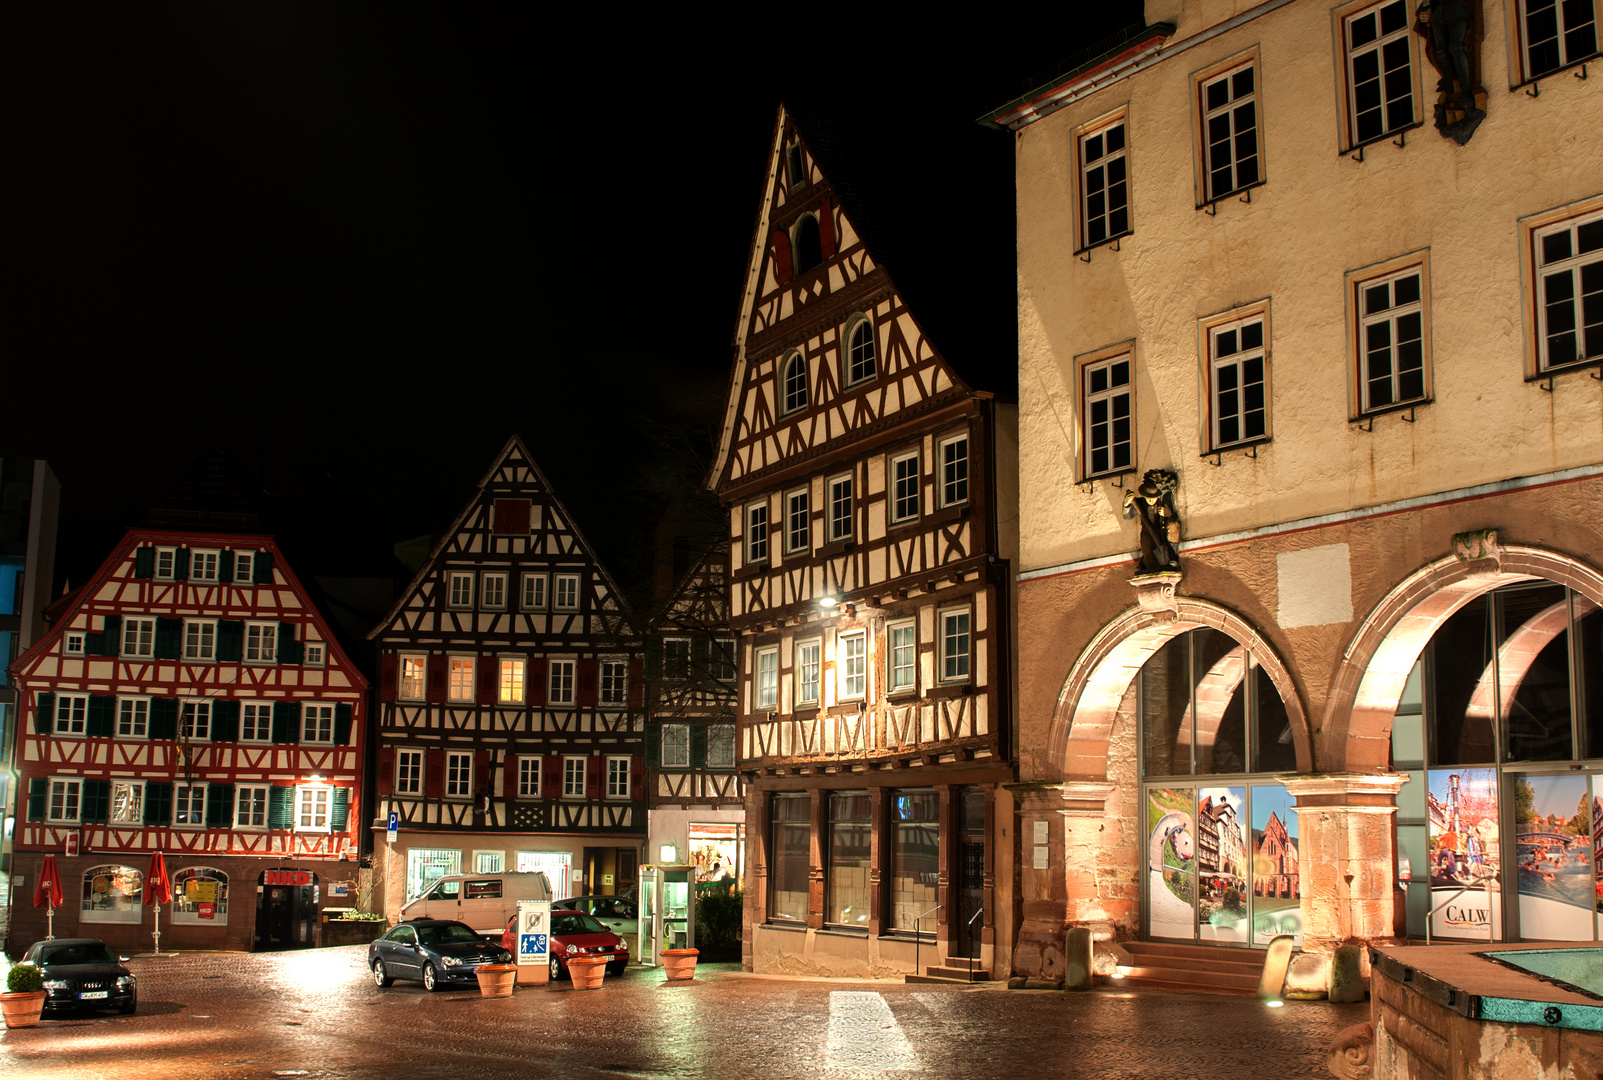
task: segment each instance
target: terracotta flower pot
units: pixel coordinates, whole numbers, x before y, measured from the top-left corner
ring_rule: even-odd
[[[518,969],[512,964],[481,964],[475,970],[482,997],[511,997]]]
[[[567,960],[567,968],[574,990],[590,990],[600,988],[603,982],[607,964],[611,958],[605,957],[575,957]]]
[[[3,1011],[5,1023],[8,1028],[30,1027],[38,1024],[46,998],[46,991],[22,993],[0,993],[0,1011]]]
[[[699,950],[694,948],[662,950],[661,957],[666,976],[669,981],[681,981],[693,979]]]

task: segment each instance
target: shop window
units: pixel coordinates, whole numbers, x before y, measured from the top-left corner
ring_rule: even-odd
[[[871,797],[867,792],[831,792],[828,797],[828,868],[827,872],[825,922],[832,925],[866,926],[871,916],[870,888],[869,884],[872,846]]]
[[[771,820],[769,921],[805,925],[808,917],[810,846],[810,797],[805,794],[774,794],[772,803]]]
[[[132,867],[112,864],[91,867],[83,873],[79,920],[83,922],[140,924],[143,918],[142,899],[143,872]]]
[[[936,914],[929,911],[938,904],[938,884],[940,845],[939,796],[932,790],[905,790],[894,792],[891,800],[894,831],[892,838],[891,924],[894,929],[932,934],[936,926]]]
[[[504,871],[504,853],[499,851],[475,851],[474,856],[474,872],[479,874],[500,873]],[[500,895],[499,888],[496,895]]]
[[[228,918],[228,900],[229,878],[223,871],[211,867],[197,866],[178,870],[172,874],[172,920],[173,924],[214,925],[226,925]]]
[[[574,895],[572,889],[571,854],[566,852],[519,851],[516,856],[516,871],[521,872],[545,872],[552,890],[552,900],[564,900]]]
[[[448,849],[409,848],[407,852],[406,900],[410,901],[420,896],[441,877],[459,874],[461,870],[461,851]]]

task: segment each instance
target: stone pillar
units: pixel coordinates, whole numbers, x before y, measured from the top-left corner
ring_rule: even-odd
[[[984,831],[985,841],[982,882],[984,911],[981,936],[982,954],[994,949],[995,939],[996,847],[999,836],[996,826],[996,785],[988,784],[983,786],[984,798]],[[989,970],[989,958],[986,966]]]
[[[950,955],[952,928],[958,914],[957,874],[953,872],[959,858],[960,830],[957,816],[959,808],[952,785],[935,785],[938,802],[938,870],[936,900],[940,906],[936,914],[937,955],[943,958]]]
[[[1293,774],[1279,777],[1294,798],[1299,825],[1298,862],[1304,951],[1329,954],[1345,942],[1394,937],[1392,819],[1396,811],[1395,796],[1409,777],[1396,773],[1332,773],[1328,774]]]
[[[810,819],[809,890],[808,927],[815,930],[823,928],[825,913],[825,887],[828,815],[828,792],[818,788],[810,790]]]
[[[1004,784],[1015,802],[1014,852],[1016,909],[1020,918],[1014,944],[1012,974],[1026,978],[1062,979],[1063,973],[1063,930],[1067,913],[1063,853],[1062,785],[1041,783]]]
[[[893,825],[887,808],[890,795],[888,788],[873,788],[868,792],[871,803],[871,845],[869,878],[870,904],[869,935],[879,937],[886,924],[887,899],[885,883],[889,876]]]
[[[1105,895],[1104,882],[1100,874],[1104,849],[1122,843],[1122,836],[1116,829],[1109,834],[1107,802],[1116,789],[1116,784],[1105,782],[1068,781],[1061,785],[1059,811],[1064,817],[1065,845],[1064,872],[1067,919],[1073,923],[1103,922],[1126,913],[1121,906],[1122,900]]]
[[[767,792],[748,782],[745,806],[746,839],[745,870],[746,885],[743,894],[742,966],[745,971],[754,971],[754,927],[765,923],[768,894],[767,854],[770,834],[769,821],[769,800]]]

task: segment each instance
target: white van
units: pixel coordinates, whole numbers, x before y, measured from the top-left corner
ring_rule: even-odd
[[[479,932],[500,934],[515,913],[519,900],[548,900],[552,897],[549,882],[544,872],[506,872],[500,873],[449,875],[436,879],[422,895],[403,906],[399,915],[402,922],[420,918],[457,920]]]

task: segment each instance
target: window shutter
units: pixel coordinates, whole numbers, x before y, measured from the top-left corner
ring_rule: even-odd
[[[145,805],[144,824],[148,826],[165,826],[171,822],[173,786],[171,782],[147,782],[145,790]]]
[[[398,685],[399,657],[393,653],[386,653],[381,657],[380,682],[380,692],[379,699],[383,702],[392,702],[396,700],[398,695]]]
[[[526,499],[495,499],[493,506],[493,520],[492,531],[499,535],[516,535],[528,533],[530,520],[530,502]]]
[[[148,579],[153,578],[155,557],[154,547],[143,546],[135,549],[135,566],[133,577],[137,579]]]
[[[183,626],[181,618],[158,617],[156,621],[156,632],[154,646],[154,657],[161,659],[179,659],[181,655]]]
[[[660,724],[653,724],[647,727],[645,742],[645,764],[647,768],[654,769],[658,768],[660,764],[660,754],[663,729]]]
[[[218,582],[223,583],[232,583],[233,579],[234,559],[234,554],[232,550],[225,550],[219,553],[218,564]]]
[[[831,202],[826,198],[818,212],[818,219],[820,230],[820,243],[822,256],[826,259],[832,258],[836,253],[836,243]]]
[[[211,783],[207,789],[206,821],[208,828],[231,828],[233,816],[234,785],[223,783]]]
[[[493,706],[496,701],[496,696],[498,673],[498,664],[496,658],[491,656],[481,656],[477,658],[475,671],[476,691],[476,704],[480,706]]]
[[[119,656],[122,617],[115,615],[107,615],[104,619],[104,631],[100,638],[100,648],[96,654],[106,656]]]
[[[350,789],[340,786],[333,789],[331,801],[330,821],[332,832],[337,833],[342,833],[348,830],[349,815]]]
[[[276,785],[271,789],[268,811],[268,828],[282,830],[294,828],[295,820],[295,810],[296,790],[293,785]]]
[[[281,664],[302,664],[304,652],[304,644],[296,639],[296,627],[294,623],[280,622],[278,626],[277,655],[277,662]]]
[[[631,800],[644,800],[647,796],[646,790],[645,767],[644,759],[640,755],[631,756],[631,783],[630,796]]]
[[[653,679],[661,680],[664,675],[663,660],[664,649],[662,639],[655,637],[650,637],[645,643],[645,652],[646,668],[650,673]]]
[[[114,697],[94,695],[90,697],[86,714],[85,734],[89,736],[110,737],[113,732],[116,701]]]
[[[29,789],[27,815],[27,819],[31,821],[43,821],[46,815],[49,784],[48,778],[31,778],[29,782]]]
[[[517,798],[518,793],[518,760],[515,754],[508,752],[504,757],[502,764],[503,770],[502,790],[504,798],[511,799]],[[487,785],[492,791],[494,785]]]
[[[640,658],[635,658],[630,661],[628,677],[628,703],[630,708],[642,708],[644,703],[644,661]]]
[[[238,700],[216,700],[212,702],[211,721],[211,738],[214,743],[223,742],[238,742],[238,737],[241,706]]]
[[[353,706],[349,703],[335,703],[335,714],[334,739],[336,745],[350,745],[351,741],[353,721]]]
[[[600,800],[603,795],[603,779],[602,775],[603,759],[598,755],[591,755],[586,759],[585,766],[586,781],[585,786],[585,798],[592,800]]]
[[[53,729],[54,693],[42,692],[37,695],[34,717],[34,734],[49,735]]]
[[[255,554],[253,562],[253,583],[259,585],[273,583],[273,554],[268,551],[260,551]]]
[[[529,676],[526,684],[527,700],[531,706],[543,707],[546,703],[548,687],[547,661],[543,658],[535,658],[529,662]]]
[[[175,552],[174,569],[174,580],[187,580],[188,576],[190,560],[190,551],[186,548],[180,548]]]
[[[577,677],[576,698],[578,707],[596,707],[598,697],[599,675],[599,662],[594,659],[580,659],[577,664]]]
[[[706,726],[702,724],[691,725],[690,736],[690,764],[693,769],[705,769],[706,763],[708,740],[708,734]]]
[[[473,789],[475,794],[489,794],[493,792],[493,784],[490,777],[491,753],[487,750],[476,750],[474,756]]]
[[[217,648],[217,659],[221,661],[240,661],[243,655],[244,625],[242,621],[232,620],[221,620],[218,625]]]
[[[87,779],[82,783],[81,802],[81,821],[86,824],[105,824],[109,822],[110,782],[101,780]]]
[[[388,797],[393,793],[395,770],[395,749],[391,746],[382,746],[378,753],[377,794],[381,797]]]
[[[787,234],[779,229],[774,229],[772,236],[772,242],[775,278],[778,283],[782,285],[788,283],[792,276],[792,259],[790,242]]]
[[[171,740],[176,738],[177,731],[178,701],[172,698],[154,698],[151,702],[148,729],[149,738],[153,741],[160,740]]]
[[[549,753],[542,758],[542,792],[545,799],[553,800],[561,798],[563,781],[563,758],[561,754]]]
[[[442,798],[445,767],[444,750],[439,748],[428,748],[425,753],[424,794],[426,798],[436,800]]]
[[[447,658],[442,654],[431,654],[427,659],[427,701],[431,704],[441,704],[445,701],[447,692],[448,668]]]
[[[301,715],[301,706],[298,702],[277,701],[273,703],[272,722],[272,741],[276,744],[298,743],[299,739],[299,730]]]

